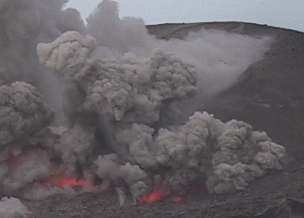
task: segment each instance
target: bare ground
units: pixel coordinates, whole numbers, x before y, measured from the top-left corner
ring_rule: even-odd
[[[126,218],[137,217],[147,218],[154,217],[168,218],[221,217],[229,218],[254,217],[266,218],[275,217],[304,217],[304,208],[297,207],[295,201],[283,201],[287,199],[304,199],[304,106],[304,33],[254,24],[229,22],[227,23],[166,24],[147,27],[150,32],[160,38],[167,39],[173,37],[182,38],[186,36],[188,32],[198,30],[203,27],[210,28],[223,29],[250,35],[270,35],[278,40],[267,54],[265,59],[251,66],[237,84],[205,103],[202,109],[214,114],[220,119],[227,121],[231,119],[242,120],[249,123],[257,130],[264,130],[276,142],[285,146],[288,154],[287,167],[282,171],[264,177],[252,183],[249,188],[245,191],[227,195],[211,195],[203,189],[194,196],[190,196],[178,204],[166,201],[151,204],[133,205],[129,202],[123,207],[118,207],[118,200],[114,191],[98,193],[85,194],[71,198],[57,196],[41,202],[25,202],[34,211],[33,218],[99,218],[104,217],[111,218],[122,217]],[[262,213],[271,208],[267,213]]]

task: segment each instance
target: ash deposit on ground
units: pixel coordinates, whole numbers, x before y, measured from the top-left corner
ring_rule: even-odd
[[[241,35],[238,31],[232,32],[203,29],[189,35],[184,39],[160,40],[148,34],[141,18],[119,18],[117,2],[104,0],[89,17],[86,26],[80,18],[79,12],[74,9],[62,9],[66,1],[58,0],[43,0],[9,1],[1,0],[0,5],[0,84],[0,126],[0,195],[5,196],[0,204],[14,201],[12,197],[30,200],[40,200],[55,195],[73,195],[85,192],[94,192],[104,190],[110,187],[115,188],[121,205],[130,197],[134,203],[142,202],[145,197],[157,189],[164,196],[184,196],[190,193],[193,184],[204,183],[210,193],[223,194],[244,190],[257,178],[267,175],[270,171],[282,169],[286,153],[284,147],[272,141],[266,132],[254,130],[251,125],[238,120],[222,121],[205,111],[199,111],[207,100],[236,83],[244,71],[252,64],[262,60],[274,41],[272,37]],[[25,214],[30,213],[24,208]]]

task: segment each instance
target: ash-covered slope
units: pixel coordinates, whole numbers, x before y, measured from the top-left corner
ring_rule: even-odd
[[[304,111],[304,95],[303,97],[304,67],[303,61],[304,55],[304,42],[303,33],[296,31],[255,24],[234,22],[216,22],[212,23],[174,24],[165,24],[152,26],[148,26],[148,31],[161,38],[168,39],[172,37],[181,38],[185,37],[190,31],[197,31],[202,27],[209,29],[219,29],[251,35],[265,35],[275,38],[275,42],[267,53],[264,59],[250,66],[240,78],[240,80],[232,87],[224,91],[202,104],[201,109],[216,114],[218,118],[226,121],[236,117],[251,124],[256,128],[265,130],[272,137],[277,141],[285,145],[288,150],[297,156],[303,150],[298,146],[304,143],[302,135],[304,128],[302,115]]]

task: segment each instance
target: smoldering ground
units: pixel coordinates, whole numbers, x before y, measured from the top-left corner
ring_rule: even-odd
[[[69,186],[57,187],[48,179],[61,175],[94,182],[99,179],[102,187],[112,183],[117,189],[120,196],[120,204],[124,202],[125,189],[129,189],[135,202],[154,189],[162,189],[182,195],[186,193],[191,183],[204,177],[210,192],[221,194],[246,189],[251,181],[266,174],[271,170],[281,170],[285,151],[284,147],[271,141],[265,132],[254,131],[250,125],[243,122],[234,120],[224,123],[206,112],[194,112],[203,106],[204,99],[208,99],[235,83],[241,74],[252,64],[261,60],[273,41],[270,37],[252,37],[235,33],[203,29],[195,33],[190,34],[184,39],[160,40],[148,34],[143,21],[138,18],[119,18],[117,2],[104,0],[89,17],[86,26],[75,9],[62,9],[66,1],[15,1],[2,1],[0,5],[1,47],[0,59],[1,73],[1,140],[0,189],[3,194],[35,200],[61,193],[72,194],[77,193]],[[61,130],[48,127],[62,125]],[[185,114],[192,114],[189,118],[185,119]]]

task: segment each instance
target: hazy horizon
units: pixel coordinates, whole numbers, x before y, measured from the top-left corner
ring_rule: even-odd
[[[120,12],[119,13],[120,17],[139,17],[143,19],[146,25],[154,24],[169,23],[215,22],[230,21],[255,23],[259,24],[296,30],[304,32],[304,13],[302,13],[304,9],[304,1],[300,0],[293,0],[292,4],[286,0],[253,0],[249,1],[239,0],[228,0],[224,1],[218,0],[202,0],[204,1],[195,0],[181,1],[177,2],[173,0],[154,0],[153,2],[144,0],[115,0],[119,5]],[[75,8],[79,10],[84,20],[97,7],[101,0],[91,0],[84,5],[82,0],[70,0],[66,6]]]

